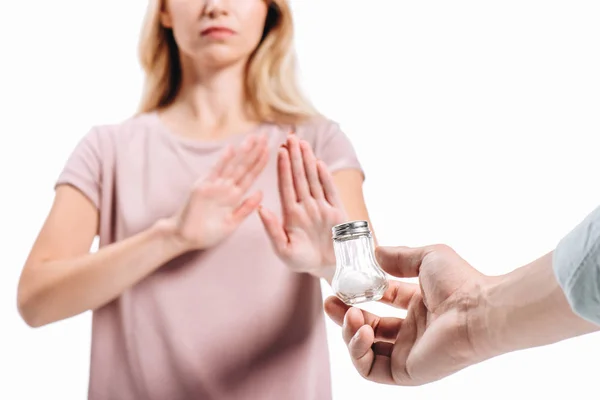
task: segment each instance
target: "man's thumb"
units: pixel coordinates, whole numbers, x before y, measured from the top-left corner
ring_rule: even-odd
[[[414,248],[399,246],[395,247],[383,246],[375,248],[375,255],[377,261],[384,271],[396,277],[403,278],[409,278],[418,277],[421,264],[426,253],[424,248]]]

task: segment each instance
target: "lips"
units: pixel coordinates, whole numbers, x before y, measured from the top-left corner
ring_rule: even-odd
[[[208,27],[204,29],[201,31],[201,35],[205,36],[216,35],[232,35],[236,32],[226,27],[220,26],[211,26],[213,27]]]

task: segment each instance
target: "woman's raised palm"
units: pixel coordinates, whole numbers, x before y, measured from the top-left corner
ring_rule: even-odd
[[[262,193],[258,191],[248,196],[247,192],[265,166],[268,160],[268,150],[266,136],[249,136],[239,148],[227,147],[219,160],[207,177],[199,180],[193,187],[185,205],[173,218],[179,238],[183,241],[189,249],[202,249],[214,246],[233,232],[252,212],[256,210],[262,199]]]

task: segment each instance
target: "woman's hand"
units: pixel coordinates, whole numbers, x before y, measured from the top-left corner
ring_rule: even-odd
[[[282,223],[273,212],[260,208],[259,213],[277,254],[294,272],[305,272],[330,280],[335,270],[335,259],[331,236],[331,227],[344,221],[345,214],[331,175],[324,162],[317,160],[308,143],[290,134],[286,145],[279,149],[278,160],[279,189],[282,207],[283,219]]]
[[[169,220],[176,237],[188,251],[212,247],[229,235],[257,208],[262,199],[262,194],[259,190],[246,198],[246,193],[250,187],[264,168],[268,160],[268,150],[266,136],[249,136],[238,149],[228,147],[207,177],[198,181],[194,186],[186,203],[180,211]]]

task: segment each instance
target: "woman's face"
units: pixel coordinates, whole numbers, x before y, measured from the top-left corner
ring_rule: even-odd
[[[262,36],[268,9],[267,0],[166,0],[161,16],[161,21],[164,27],[172,29],[176,42],[182,55],[193,59],[195,63],[214,68],[224,67],[246,59],[257,47]]]

